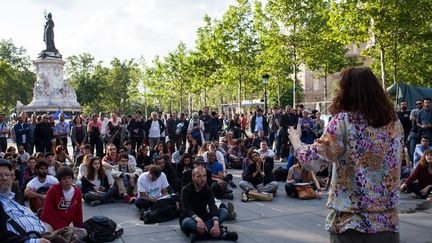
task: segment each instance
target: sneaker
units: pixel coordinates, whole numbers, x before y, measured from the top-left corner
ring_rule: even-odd
[[[135,197],[131,197],[131,198],[128,203],[131,204],[135,203],[136,199]]]
[[[235,211],[233,203],[229,202],[228,201],[227,208],[229,212],[228,217],[231,220],[235,220],[237,215]]]
[[[238,239],[238,234],[235,232],[229,232],[227,229],[227,227],[221,226],[221,234],[220,238],[227,241],[237,241]]]
[[[232,188],[236,188],[237,187],[235,183],[232,181],[229,182],[229,183]]]
[[[99,200],[94,200],[96,201],[92,201],[89,203],[91,207],[93,207],[101,204],[103,203]]]
[[[132,197],[130,195],[126,194],[123,196],[123,198],[126,203],[130,203],[130,201]]]

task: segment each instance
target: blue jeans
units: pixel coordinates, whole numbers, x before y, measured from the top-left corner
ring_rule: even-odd
[[[412,132],[410,132],[409,139],[409,152],[408,150],[410,160],[414,159],[413,158],[414,153],[415,149],[418,139],[418,133]]]
[[[194,219],[190,217],[185,217],[181,223],[181,228],[184,233],[188,234],[197,232],[197,223]],[[227,209],[225,208],[219,208],[219,212],[218,214],[219,220],[219,225],[220,225],[224,222],[227,217],[229,213]],[[213,221],[211,217],[204,222],[208,231],[213,227]]]

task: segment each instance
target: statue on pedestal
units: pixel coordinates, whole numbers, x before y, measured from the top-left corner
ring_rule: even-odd
[[[39,57],[44,58],[48,57],[61,58],[61,56],[57,49],[56,50],[54,39],[54,22],[52,19],[52,13],[47,13],[49,14],[45,15],[46,23],[44,27],[44,32],[43,39],[46,45],[46,49],[41,52],[39,56]]]

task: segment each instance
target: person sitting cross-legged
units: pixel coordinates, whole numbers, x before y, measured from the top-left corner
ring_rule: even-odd
[[[111,203],[115,201],[113,197],[117,189],[115,186],[109,184],[107,175],[104,169],[103,170],[101,159],[98,157],[92,157],[86,167],[85,174],[81,179],[83,197],[85,201],[91,205],[89,206],[95,206],[104,203]]]
[[[67,227],[72,223],[76,227],[82,228],[83,224],[82,197],[80,189],[73,185],[73,170],[68,166],[61,166],[57,172],[57,178],[60,182],[52,186],[48,191],[46,195],[46,199],[43,212],[40,219],[44,222],[47,231],[50,232]]]
[[[48,174],[48,168],[49,166],[46,160],[43,160],[36,163],[35,169],[37,176],[29,181],[25,190],[24,191],[24,196],[29,199],[29,204],[31,211],[41,213],[43,208],[46,196],[46,193],[50,187],[58,183],[58,180],[53,176]]]
[[[168,190],[169,184],[167,180],[166,176],[158,165],[151,165],[148,172],[145,172],[139,176],[138,181],[138,197],[135,202],[135,206],[144,212],[150,210],[153,205],[160,197],[168,195]]]
[[[418,165],[413,172],[405,182],[399,187],[402,192],[406,187],[412,192],[419,198],[426,199],[431,192],[432,194],[432,150],[426,150],[420,160]]]
[[[119,164],[114,166],[111,172],[118,190],[119,195],[128,203],[134,203],[136,199],[135,195],[137,192],[137,181],[138,177],[142,174],[142,170],[139,168],[129,163],[128,153],[124,153],[120,155],[120,160]]]
[[[207,163],[205,164],[205,168],[211,171],[213,183],[212,183],[211,187],[217,199],[223,198],[232,200],[233,198],[232,190],[228,190],[227,187],[227,182],[223,179],[225,178],[223,170],[223,166],[217,161],[216,160],[216,155],[215,151],[209,151],[207,155],[208,159]]]
[[[182,189],[181,198],[181,215],[179,221],[182,231],[191,238],[191,242],[201,239],[210,238],[236,241],[238,238],[237,232],[228,232],[226,228],[221,225],[228,216],[228,210],[225,208],[218,208],[215,204],[213,191],[207,184],[207,180],[206,169],[202,166],[197,166],[192,171],[192,182],[188,184]]]
[[[265,167],[264,162],[261,158],[258,152],[254,151],[255,150],[250,150],[248,154],[248,158],[252,161],[247,166],[244,173],[243,178],[239,185],[241,189],[247,193],[249,190],[253,190],[257,189],[258,192],[272,193],[275,194],[278,188],[278,184],[276,181],[272,181],[271,171],[265,171]]]
[[[285,186],[285,190],[288,196],[296,198],[298,197],[298,194],[294,186],[298,183],[311,183],[312,187],[315,191],[318,198],[321,198],[322,196],[320,185],[315,175],[312,171],[305,170],[299,162],[297,158],[294,158],[295,162],[294,161],[295,164],[288,170],[288,174]]]

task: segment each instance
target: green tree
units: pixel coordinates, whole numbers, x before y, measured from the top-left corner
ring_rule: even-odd
[[[13,108],[14,110],[17,101],[21,101],[22,103],[27,104],[31,101],[33,88],[36,76],[30,69],[31,63],[30,58],[27,56],[26,51],[23,47],[16,47],[11,40],[2,40],[0,42],[0,97],[7,97],[7,99],[3,99],[0,103],[0,110],[8,115]]]

